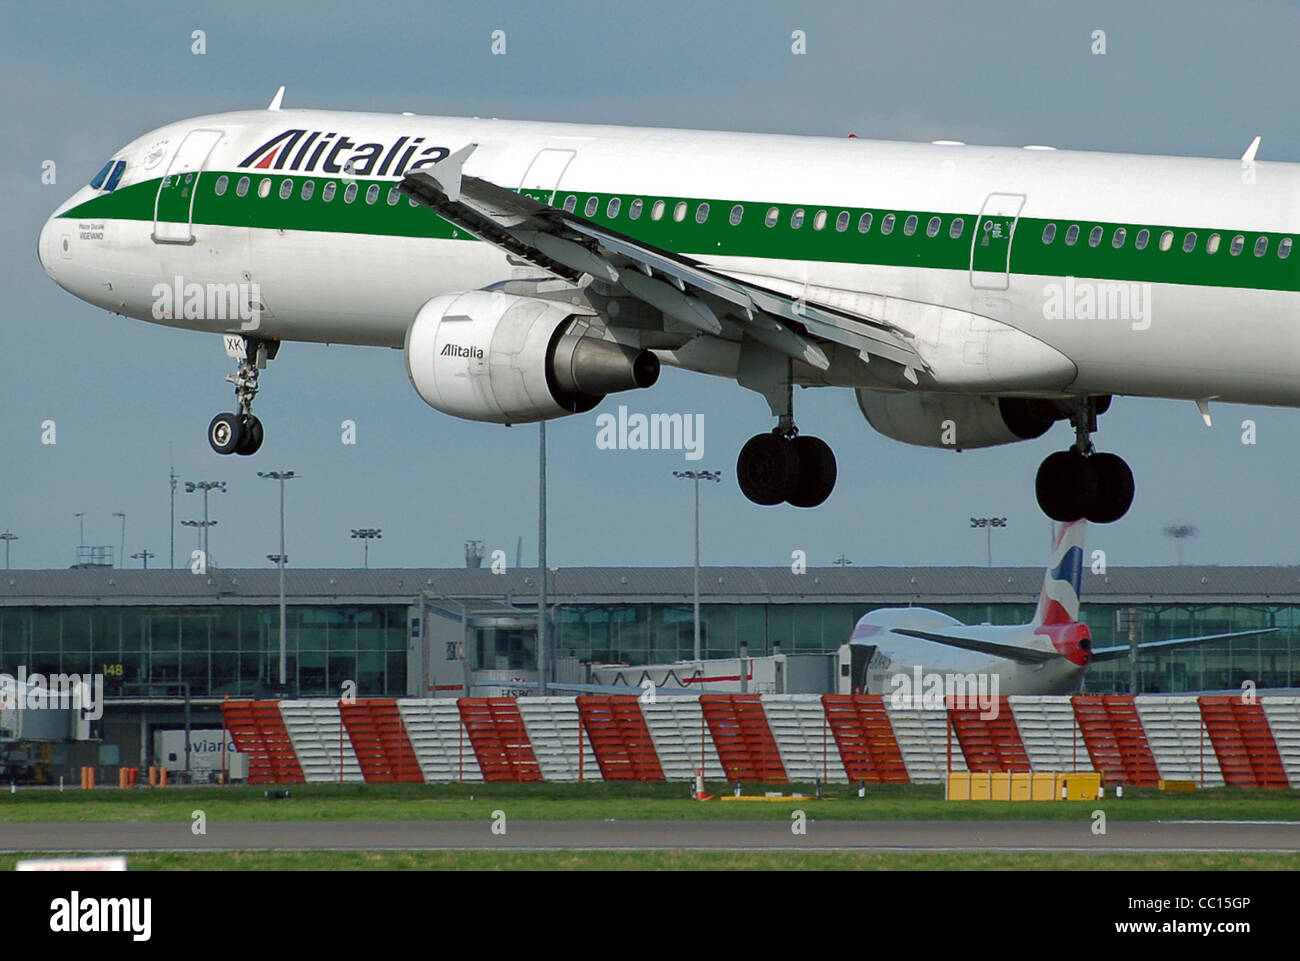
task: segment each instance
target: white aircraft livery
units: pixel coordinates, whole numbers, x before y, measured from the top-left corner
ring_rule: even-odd
[[[909,703],[933,690],[940,708],[944,697],[956,688],[965,696],[1027,695],[1070,694],[1079,691],[1091,663],[1130,656],[1131,645],[1093,648],[1089,628],[1079,620],[1086,522],[1081,520],[1060,525],[1055,534],[1053,552],[1031,624],[1010,626],[968,626],[947,615],[925,608],[886,608],[869,612],[858,621],[850,638],[852,693],[889,694]],[[1137,653],[1195,645],[1215,641],[1274,632],[1274,627],[1139,643]]]
[[[1059,420],[1073,425],[1074,443],[1046,458],[1035,479],[1039,505],[1054,520],[1115,521],[1130,509],[1135,481],[1125,461],[1092,445],[1099,418],[1116,394],[1194,400],[1208,424],[1211,401],[1300,407],[1300,264],[1291,255],[1300,220],[1300,166],[1256,161],[1257,140],[1239,161],[750,134],[281,109],[282,88],[268,109],[198,117],[153,130],[113,154],[90,182],[56,210],[41,232],[37,251],[46,273],[77,297],[122,316],[221,335],[236,364],[236,410],[212,418],[208,439],[217,453],[254,454],[263,442],[263,425],[252,409],[260,373],[286,340],[378,345],[404,350],[410,381],[429,406],[459,417],[507,425],[589,412],[608,394],[652,386],[663,364],[733,379],[764,397],[777,425],[743,445],[736,468],[740,488],[755,503],[816,507],[834,488],[837,464],[828,444],[795,428],[793,386],[850,387],[871,427],[895,440],[954,451],[1037,439]]]

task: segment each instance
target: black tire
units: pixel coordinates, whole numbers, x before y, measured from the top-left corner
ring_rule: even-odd
[[[237,453],[244,456],[250,456],[256,453],[262,445],[264,438],[264,433],[262,424],[256,416],[251,416],[249,420],[244,426],[243,436]]]
[[[208,430],[208,438],[210,445],[215,452],[222,455],[228,455],[234,453],[238,450],[243,439],[244,430],[240,417],[236,414],[222,413],[215,416],[210,423]]]
[[[754,436],[742,448],[737,460],[737,475],[740,488],[747,498],[755,503],[768,506],[780,503],[799,485],[800,460],[791,441],[775,432]]]
[[[1125,461],[1117,455],[1109,453],[1095,453],[1089,460],[1096,478],[1096,494],[1090,507],[1085,513],[1086,520],[1095,523],[1110,523],[1118,520],[1126,514],[1134,500],[1135,484],[1131,470]]]
[[[1036,476],[1036,495],[1040,507],[1050,519],[1060,522],[1068,522],[1084,518],[1096,500],[1097,482],[1096,472],[1089,459],[1073,449],[1054,453],[1044,460]]]
[[[837,476],[836,460],[830,447],[819,438],[801,435],[794,438],[792,443],[799,462],[799,481],[785,500],[793,506],[807,508],[819,506],[828,498],[834,488]]]

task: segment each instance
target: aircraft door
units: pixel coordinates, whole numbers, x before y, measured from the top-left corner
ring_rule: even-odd
[[[152,238],[155,243],[192,244],[195,240],[192,230],[193,205],[202,170],[209,154],[224,135],[222,130],[198,129],[189,132],[178,148],[159,187],[155,205],[155,225]]]
[[[520,183],[520,191],[544,203],[553,204],[561,180],[568,166],[576,154],[575,150],[547,148],[539,151],[531,162]]]
[[[991,290],[1006,290],[1009,286],[1009,268],[1011,248],[1018,219],[1026,198],[1023,194],[990,193],[984,202],[972,241],[970,268],[970,281],[973,288]]]

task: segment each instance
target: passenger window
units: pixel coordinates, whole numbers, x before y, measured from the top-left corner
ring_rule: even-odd
[[[608,219],[615,219],[620,211],[621,205],[621,198],[615,197],[608,202],[606,210],[606,215]]]
[[[1072,225],[1066,230],[1065,243],[1068,246],[1073,246],[1078,240],[1080,229],[1079,225]]]
[[[634,221],[640,218],[643,208],[643,200],[639,198],[633,200],[629,208],[629,219]]]
[[[304,183],[301,189],[301,200],[306,201],[310,200],[313,197],[315,188],[314,181],[309,180]]]
[[[805,213],[803,208],[796,208],[792,213],[790,221],[790,225],[792,229],[800,229],[804,220]]]
[[[1196,246],[1197,238],[1196,232],[1188,232],[1185,236],[1182,248],[1183,252],[1188,253],[1192,252]]]
[[[241,177],[237,184],[236,191],[237,196],[244,197],[248,192],[250,185],[250,179],[247,177]]]
[[[1116,228],[1112,237],[1112,247],[1118,249],[1124,246],[1126,239],[1126,228],[1122,227]]]
[[[708,217],[710,209],[710,205],[706,202],[698,205],[695,215],[695,219],[698,224],[702,224],[705,223]]]
[[[217,180],[215,185],[214,192],[216,196],[223,196],[227,189],[229,181],[228,177],[225,175],[221,175]]]
[[[271,182],[270,178],[263,178],[259,183],[257,194],[260,199],[264,199],[269,196],[271,188]]]
[[[949,234],[952,239],[959,239],[964,231],[964,218],[958,217],[953,220],[950,226]]]
[[[393,185],[388,192],[386,198],[388,206],[393,206],[397,205],[400,199],[400,193],[397,187]]]
[[[1219,233],[1213,233],[1207,238],[1206,253],[1211,255],[1216,253],[1220,246],[1221,239]]]
[[[680,201],[674,206],[673,217],[675,222],[682,222],[685,218],[687,210],[687,205],[685,201]]]
[[[1288,237],[1282,239],[1278,248],[1278,257],[1281,259],[1285,259],[1289,257],[1292,247],[1292,238]]]
[[[1267,236],[1260,236],[1255,243],[1254,254],[1257,257],[1262,257],[1266,252],[1268,247],[1269,241]]]
[[[1053,223],[1049,223],[1044,228],[1042,236],[1042,243],[1049,245],[1053,242],[1056,231],[1056,225]]]
[[[576,195],[570,194],[565,200],[563,204],[564,211],[571,213],[576,209],[576,204],[577,200]]]
[[[584,208],[585,217],[591,217],[595,215],[599,207],[599,199],[595,196],[591,196],[587,201]]]
[[[848,211],[842,211],[837,217],[835,226],[836,232],[843,232],[847,230],[851,218]]]
[[[1244,248],[1244,236],[1239,234],[1234,237],[1230,245],[1230,254],[1233,256],[1238,256]]]
[[[743,205],[739,204],[735,204],[731,210],[729,216],[729,223],[733,226],[737,226],[741,223],[743,216]]]
[[[1172,231],[1167,230],[1162,233],[1159,243],[1159,249],[1163,252],[1171,249],[1174,235]]]
[[[345,204],[349,204],[353,203],[357,195],[359,189],[357,183],[349,183],[346,188],[344,194],[344,200]]]
[[[664,216],[666,205],[663,200],[656,200],[652,207],[652,220],[656,221],[660,220]]]
[[[857,227],[858,232],[862,234],[868,233],[871,228],[873,220],[873,214],[870,212],[865,212],[859,219]]]
[[[293,183],[292,179],[285,179],[281,184],[279,192],[280,198],[286,200],[292,196],[293,188]]]
[[[365,203],[368,205],[373,205],[378,200],[379,192],[379,188],[378,184],[372,184],[367,189],[365,197]]]
[[[823,209],[817,212],[814,216],[813,225],[813,230],[818,231],[824,229],[827,219],[827,211]]]
[[[1104,232],[1103,227],[1097,226],[1090,231],[1088,241],[1090,247],[1097,247],[1102,239]]]
[[[928,238],[934,238],[939,232],[941,228],[941,218],[937,217],[932,217],[928,224],[926,233]]]
[[[322,200],[327,203],[332,201],[335,195],[337,187],[336,183],[332,181],[325,183],[322,192]]]
[[[775,226],[779,218],[779,208],[774,206],[767,211],[765,218],[765,225],[770,228]]]
[[[915,215],[911,215],[905,220],[904,232],[906,236],[912,236],[916,231],[918,224],[918,217]]]
[[[105,180],[116,162],[109,160],[97,173],[89,182],[89,186],[97,190],[101,188]]]
[[[889,213],[883,218],[881,226],[881,233],[884,235],[888,235],[892,233],[896,219],[895,214]]]
[[[1135,242],[1135,246],[1137,250],[1143,250],[1148,245],[1150,237],[1150,231],[1146,228],[1139,230]]]
[[[410,207],[414,208],[420,205],[417,200],[413,197],[408,197],[408,203]]]

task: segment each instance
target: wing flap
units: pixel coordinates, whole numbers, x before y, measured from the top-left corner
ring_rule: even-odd
[[[397,189],[458,227],[520,259],[577,284],[585,274],[618,287],[673,318],[715,336],[724,334],[721,315],[735,321],[744,333],[778,351],[823,371],[831,364],[820,341],[848,346],[865,362],[876,356],[901,365],[907,372],[929,369],[901,330],[885,322],[843,313],[728,276],[682,255],[660,250],[532,197],[463,172],[463,165],[477,145],[470,144],[431,166],[407,175]]]

